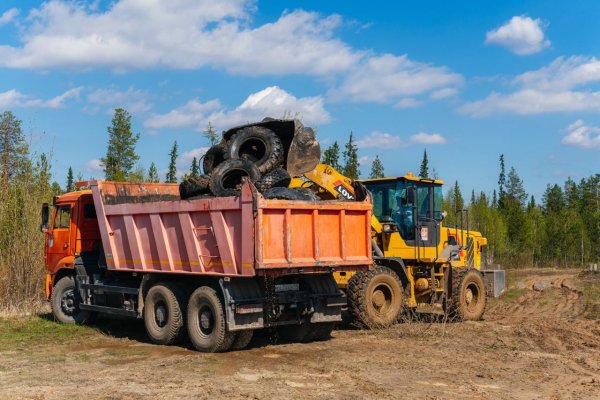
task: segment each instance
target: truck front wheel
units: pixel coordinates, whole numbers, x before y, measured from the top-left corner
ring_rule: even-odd
[[[153,343],[166,345],[176,343],[182,338],[184,330],[185,300],[182,290],[177,286],[167,283],[160,283],[151,287],[145,297],[143,315],[147,334]]]
[[[85,311],[80,309],[79,306],[81,299],[76,287],[74,278],[71,276],[65,276],[58,281],[53,287],[51,299],[51,305],[53,314],[56,320],[62,323],[73,324],[83,324],[89,321],[92,315],[91,311]]]
[[[224,308],[221,300],[218,294],[213,288],[206,286],[201,286],[193,292],[189,299],[187,315],[187,324],[189,337],[194,347],[198,350],[204,352],[223,352],[230,349],[236,337],[235,333],[227,331]]]

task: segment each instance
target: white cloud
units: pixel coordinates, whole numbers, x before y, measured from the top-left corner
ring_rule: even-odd
[[[16,8],[11,8],[0,15],[0,26],[5,25],[13,21],[19,14],[19,10]]]
[[[69,90],[59,95],[47,100],[38,99],[22,93],[14,89],[4,92],[0,92],[0,108],[25,107],[30,107],[51,108],[55,109],[64,107],[66,100],[73,98],[78,98],[84,87],[78,87]]]
[[[410,137],[410,141],[415,144],[423,144],[440,145],[446,143],[446,139],[441,135],[437,133],[433,133],[429,134],[424,132],[420,132]]]
[[[505,94],[493,92],[484,99],[465,104],[461,109],[465,113],[475,116],[485,116],[495,113],[509,113],[525,115],[558,112],[572,112],[579,111],[600,112],[600,91],[594,90],[594,84],[600,83],[600,61],[594,58],[574,57],[567,58],[559,57],[547,66],[537,70],[527,72],[516,77],[512,82],[512,86],[519,86],[519,89],[511,93]]]
[[[93,90],[88,94],[87,98],[90,103],[108,106],[110,110],[121,107],[126,109],[132,113],[142,113],[150,110],[152,106],[149,102],[149,94],[145,91],[130,87],[130,88],[125,91],[121,91],[111,88],[104,88]]]
[[[502,46],[519,55],[527,55],[537,53],[550,46],[550,41],[545,38],[541,19],[534,19],[524,16],[514,16],[508,22],[496,29],[487,32],[485,44],[496,44]]]
[[[207,147],[201,147],[199,148],[195,148],[184,153],[177,157],[176,163],[177,171],[179,177],[189,172],[194,157],[195,156],[201,167],[202,163],[201,159],[209,148]]]
[[[394,105],[394,107],[399,109],[412,108],[416,108],[422,105],[424,103],[413,98],[403,98]]]
[[[103,172],[103,167],[100,160],[98,159],[92,159],[94,160],[89,160],[85,165],[85,169],[87,172],[94,173],[99,173]]]
[[[567,127],[566,132],[567,134],[563,137],[562,143],[579,147],[589,149],[600,149],[600,128],[594,126],[586,125],[583,120],[578,120]]]
[[[435,67],[428,64],[412,61],[405,55],[399,56],[384,54],[385,55],[371,57],[364,60],[351,71],[339,88],[330,90],[330,96],[335,99],[349,99],[355,101],[363,101],[386,102],[397,98],[408,97],[446,88],[460,86],[463,82],[463,77],[459,74],[454,73],[445,67]]]
[[[278,118],[287,113],[297,116],[308,125],[322,124],[330,121],[330,115],[324,108],[324,103],[322,97],[310,97],[298,98],[276,86],[272,86],[252,94],[239,106],[231,110],[227,109],[217,100],[213,100],[203,103],[197,99],[191,100],[183,106],[175,109],[165,114],[155,115],[146,120],[145,126],[150,129],[190,127],[198,131],[204,130],[209,121],[216,129],[224,129],[236,125],[259,121],[268,116]]]
[[[432,93],[430,96],[431,99],[437,100],[450,97],[457,95],[458,91],[456,88],[443,88]]]

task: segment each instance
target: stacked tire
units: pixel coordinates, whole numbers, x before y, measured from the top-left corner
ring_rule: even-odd
[[[180,185],[180,195],[182,199],[191,199],[203,196],[215,196],[219,197],[234,196],[239,196],[242,182],[244,178],[250,180],[264,197],[268,198],[298,200],[316,200],[316,195],[303,190],[288,188],[292,178],[284,167],[285,151],[283,144],[279,136],[271,130],[260,126],[247,126],[239,130],[228,139],[211,147],[206,153],[203,159],[202,164],[204,175],[185,179]]]

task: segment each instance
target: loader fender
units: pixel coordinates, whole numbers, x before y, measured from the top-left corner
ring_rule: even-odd
[[[409,284],[409,280],[405,265],[402,258],[396,257],[373,257],[375,264],[386,267],[394,271],[398,276],[404,288]]]

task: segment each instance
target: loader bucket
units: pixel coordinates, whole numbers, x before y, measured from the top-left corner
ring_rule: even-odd
[[[223,133],[223,140],[229,140],[234,133],[243,128],[251,126],[260,126],[272,130],[281,140],[285,150],[284,161],[284,165],[291,176],[299,176],[314,169],[320,161],[321,155],[320,147],[312,128],[307,128],[298,120],[287,120],[266,118],[260,122],[235,127],[228,130]]]

